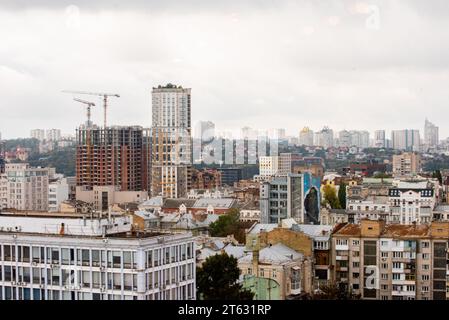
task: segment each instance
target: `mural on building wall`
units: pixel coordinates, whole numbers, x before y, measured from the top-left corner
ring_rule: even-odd
[[[304,222],[307,223],[320,224],[320,215],[319,217],[320,209],[320,192],[321,182],[319,178],[313,176],[309,173],[304,173]]]

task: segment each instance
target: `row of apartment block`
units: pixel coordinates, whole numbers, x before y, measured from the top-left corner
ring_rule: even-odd
[[[399,225],[391,224],[387,225],[381,220],[363,220],[358,224],[342,224],[337,226],[332,235],[332,264],[334,268],[332,275],[334,281],[345,284],[347,288],[355,294],[360,294],[361,298],[366,299],[397,300],[439,300],[449,298],[449,275],[448,260],[449,222],[434,222],[428,225]]]

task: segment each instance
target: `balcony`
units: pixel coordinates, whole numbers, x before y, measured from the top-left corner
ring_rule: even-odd
[[[397,291],[393,290],[392,292],[392,296],[399,296],[410,297],[414,297],[416,296],[416,292],[414,291],[405,291],[401,290]]]

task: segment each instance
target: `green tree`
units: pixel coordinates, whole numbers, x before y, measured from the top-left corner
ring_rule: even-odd
[[[230,209],[226,214],[220,215],[217,221],[210,224],[210,232],[211,236],[218,237],[224,237],[231,234],[235,233],[238,228],[239,222],[239,218],[240,212],[236,209]]]
[[[339,187],[338,196],[339,204],[342,209],[346,209],[346,184],[343,182],[342,182]]]
[[[238,267],[237,259],[224,253],[217,255],[211,256],[207,258],[201,267],[197,268],[197,289],[198,297],[203,300],[252,300],[254,295],[250,290],[243,289],[241,284],[237,283],[240,275],[240,270]]]
[[[360,299],[360,295],[355,295],[352,291],[348,289],[346,285],[339,283],[332,282],[325,285],[321,285],[318,293],[315,293],[312,297],[312,299],[317,300],[356,300]]]
[[[336,190],[333,186],[329,185],[325,185],[323,188],[324,202],[325,204],[329,204],[332,209],[341,209],[339,201],[337,197]]]

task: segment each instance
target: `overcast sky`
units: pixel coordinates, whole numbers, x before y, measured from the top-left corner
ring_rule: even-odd
[[[108,119],[112,124],[151,126],[151,87],[170,82],[192,88],[192,121],[209,120],[215,122],[218,130],[229,130],[248,126],[259,129],[285,127],[288,134],[296,134],[305,125],[317,130],[327,125],[336,131],[343,129],[420,129],[422,136],[425,116],[440,127],[440,139],[449,136],[449,128],[445,127],[449,97],[449,0],[326,1],[240,0],[88,1],[0,0],[0,128],[3,138],[27,137],[31,128],[61,128],[64,133],[73,133],[77,125],[85,120],[85,110],[68,95],[60,92],[65,89],[120,93],[121,98],[111,98]],[[102,123],[101,101],[98,97],[79,96],[99,103],[93,114],[93,122]]]

